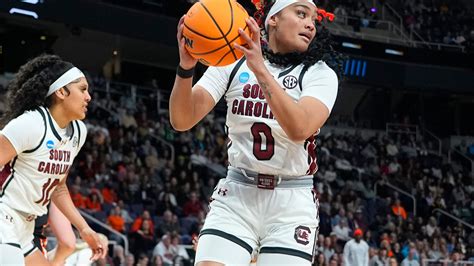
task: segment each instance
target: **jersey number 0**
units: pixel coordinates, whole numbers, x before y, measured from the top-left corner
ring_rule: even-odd
[[[271,128],[267,124],[260,122],[255,122],[251,128],[251,132],[253,136],[254,141],[253,142],[253,153],[255,157],[259,160],[270,160],[274,154],[274,143],[275,145],[274,139],[272,135]],[[266,139],[264,144],[263,137]]]

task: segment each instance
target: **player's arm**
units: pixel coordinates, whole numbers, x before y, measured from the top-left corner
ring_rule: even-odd
[[[197,85],[193,89],[191,86],[191,79],[186,80],[178,77],[176,77],[175,83],[171,94],[169,104],[170,122],[174,129],[178,131],[185,131],[190,129],[209,113],[215,105],[215,103],[211,95],[202,87]]]
[[[247,59],[247,65],[255,75],[264,93],[266,101],[270,106],[272,112],[280,125],[290,139],[294,141],[301,141],[305,140],[317,132],[325,122],[329,116],[330,111],[326,105],[317,99],[312,97],[302,97],[297,103],[284,91],[264,64],[264,60],[262,56],[260,40],[260,29],[254,18],[248,18],[247,23],[252,33],[252,38],[240,29],[240,35],[245,39],[248,46],[246,47],[235,44],[235,47],[243,52]]]
[[[271,109],[276,119],[289,138],[294,141],[303,141],[316,133],[319,128],[321,128],[329,117],[329,110],[327,106],[318,99],[311,97],[303,97],[296,103],[280,86],[269,72],[265,69],[260,73],[256,75],[260,85],[264,93],[265,98]]]
[[[1,133],[0,134],[0,168],[2,167],[9,162],[17,155],[16,151],[14,147],[8,139]]]
[[[70,196],[66,183],[66,178],[64,178],[59,184],[53,193],[52,198],[53,202],[58,208],[67,218],[79,231],[82,239],[87,242],[93,253],[91,259],[92,260],[96,260],[100,258],[104,258],[107,254],[107,244],[102,242],[97,233],[91,229],[74,205]]]
[[[188,130],[198,123],[215,105],[215,103],[211,95],[203,88],[199,86],[192,87],[192,77],[183,78],[177,75],[175,81],[171,94],[169,104],[170,122],[174,129],[180,131]],[[179,20],[177,38],[179,45],[180,67],[184,69],[193,69],[198,62],[187,51],[184,46],[184,39],[182,32],[184,25],[184,16]]]
[[[64,215],[56,206],[53,202],[52,202],[49,208],[49,222],[50,226],[58,241],[57,249],[51,261],[53,266],[56,265],[64,265],[65,260],[74,252],[76,245],[76,238],[72,229],[71,224],[68,219]]]

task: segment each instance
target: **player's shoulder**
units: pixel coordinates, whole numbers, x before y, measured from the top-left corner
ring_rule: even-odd
[[[236,68],[240,68],[246,66],[246,64],[241,64],[245,61],[245,57],[243,57],[230,64],[223,66],[209,66],[208,69],[222,72],[230,73]]]
[[[337,78],[337,74],[336,73],[332,68],[328,66],[326,62],[322,60],[319,60],[319,61],[310,67],[309,66],[308,72],[310,72],[312,74],[321,75],[321,74],[333,76],[333,77]]]
[[[85,123],[81,120],[74,120],[72,123],[76,125],[78,127],[79,127],[80,134],[82,134],[86,135],[88,131],[88,129]]]
[[[13,123],[17,125],[23,125],[30,128],[30,129],[34,129],[31,131],[37,131],[41,132],[43,131],[45,127],[45,123],[46,119],[44,115],[44,110],[39,108],[36,109],[27,111],[12,120],[11,123]]]

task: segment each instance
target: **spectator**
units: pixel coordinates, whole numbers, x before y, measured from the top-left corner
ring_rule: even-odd
[[[399,216],[403,218],[403,220],[406,220],[407,218],[407,214],[404,207],[402,206],[400,200],[397,198],[391,208],[394,215]]]
[[[126,255],[125,260],[125,266],[135,266],[135,258],[133,254],[129,253],[130,254]]]
[[[73,201],[74,205],[76,208],[80,208],[82,209],[86,207],[85,204],[84,196],[80,193],[80,187],[77,185],[73,185],[70,192],[72,201]]]
[[[162,258],[164,266],[169,266],[173,265],[174,256],[172,244],[171,246],[171,239],[170,234],[166,234],[162,236],[161,241],[157,244],[153,250],[153,258],[157,257],[155,256],[159,256]]]
[[[115,230],[121,233],[124,233],[125,231],[125,222],[123,218],[120,214],[121,211],[119,206],[115,206],[115,207],[111,209],[110,213],[107,219],[107,224],[108,224]]]
[[[408,256],[402,261],[401,266],[420,266],[419,262],[415,259],[416,250],[414,249],[410,249]]]
[[[333,230],[333,231],[336,235],[338,240],[342,242],[341,243],[345,242],[351,239],[349,235],[350,234],[350,230],[348,226],[347,225],[347,221],[346,219],[342,219],[338,222],[340,223],[334,227]]]
[[[335,251],[333,247],[332,246],[332,242],[330,237],[325,237],[324,240],[324,244],[322,254],[324,255],[325,259],[325,261],[330,261],[330,259],[335,253]]]
[[[149,260],[149,259],[145,253],[140,253],[137,264],[135,265],[138,266],[148,266]]]
[[[123,200],[119,200],[117,204],[120,208],[120,214],[124,220],[126,224],[130,224],[134,221],[133,220],[130,215],[128,211],[129,210],[126,210],[124,201]]]
[[[316,260],[314,264],[314,266],[325,266],[327,265],[326,261],[327,261],[324,255],[325,254],[319,253],[317,256]]]
[[[98,192],[94,191],[92,191],[89,196],[85,201],[85,206],[88,211],[92,213],[98,212],[102,210],[101,201],[101,200],[99,197]]]
[[[173,214],[170,210],[166,210],[163,214],[161,223],[158,226],[157,230],[157,234],[158,236],[162,236],[168,233],[179,233],[180,231],[180,227],[179,222],[177,216]]]
[[[192,216],[197,217],[200,211],[201,212],[202,210],[202,206],[200,201],[199,201],[197,193],[194,191],[193,190],[190,194],[189,200],[186,202],[183,208],[183,214],[186,216]]]
[[[106,183],[102,189],[101,192],[104,203],[111,204],[115,203],[117,200],[118,199],[115,191],[111,183],[107,182]]]
[[[344,256],[344,265],[352,265],[369,266],[369,247],[367,243],[362,239],[363,233],[361,229],[356,229],[354,232],[355,239],[349,240],[345,245],[343,254]]]
[[[151,225],[151,220],[147,219],[143,220],[139,229],[129,234],[130,242],[130,248],[132,253],[137,257],[143,252],[148,252],[155,244],[153,232],[153,229]]]
[[[380,260],[378,255],[377,254],[377,249],[370,247],[369,250],[369,266],[384,266],[384,265]]]
[[[182,265],[181,263],[189,264],[190,257],[185,248],[181,244],[180,236],[176,233],[172,233],[174,234],[171,234],[171,243],[173,252],[175,256],[174,258],[175,264],[177,260],[178,261],[182,262],[177,265]]]
[[[149,225],[147,228],[148,232],[144,232],[148,235],[148,234],[153,236],[154,234],[154,225],[149,212],[148,210],[144,210],[141,216],[140,216],[135,219],[133,224],[130,230],[131,233],[138,232],[136,231],[142,230],[143,226],[142,225],[144,221],[148,221]]]

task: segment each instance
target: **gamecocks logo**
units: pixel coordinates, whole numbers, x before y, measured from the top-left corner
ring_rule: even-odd
[[[283,83],[284,87],[288,89],[292,89],[296,87],[298,82],[297,78],[291,75],[287,75],[283,80]]]
[[[305,245],[309,244],[310,241],[311,229],[305,226],[299,226],[295,228],[294,240],[295,239],[297,243]]]

